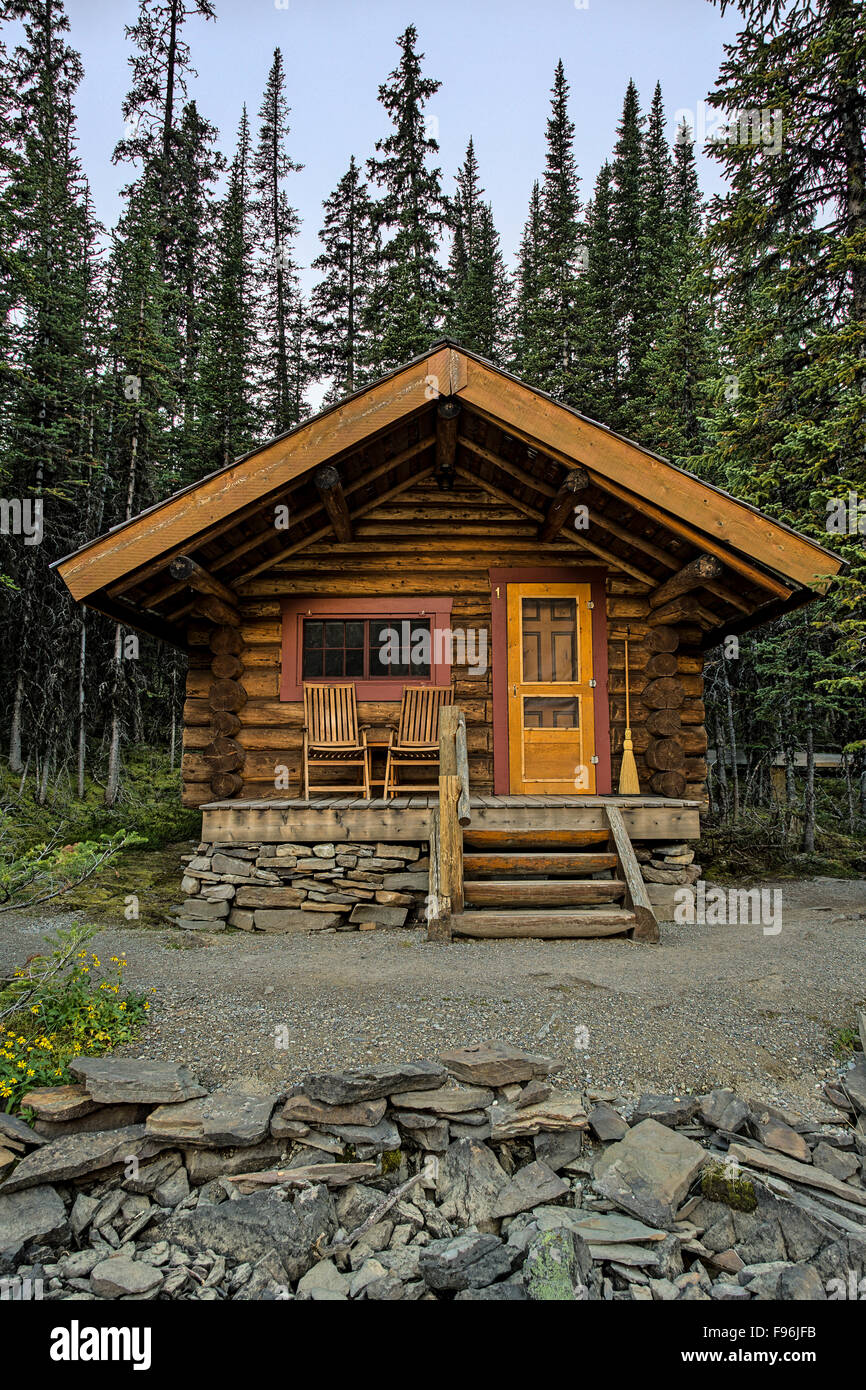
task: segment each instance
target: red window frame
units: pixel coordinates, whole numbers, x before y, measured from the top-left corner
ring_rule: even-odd
[[[284,701],[301,701],[303,696],[302,657],[302,623],[305,618],[363,619],[390,618],[405,619],[432,618],[432,633],[451,627],[452,598],[444,596],[428,597],[407,597],[374,596],[352,599],[307,597],[282,599],[282,659],[280,699]],[[316,683],[343,684],[352,679],[359,699],[376,700],[399,700],[406,685],[450,686],[451,664],[446,652],[441,661],[435,662],[436,648],[434,639],[430,677],[426,680],[407,676],[369,679],[359,678],[328,678]]]

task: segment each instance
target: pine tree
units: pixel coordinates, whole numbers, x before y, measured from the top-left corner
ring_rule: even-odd
[[[375,144],[380,157],[368,160],[368,176],[384,191],[375,209],[379,225],[392,234],[382,247],[385,267],[381,292],[383,309],[380,355],[383,367],[392,367],[424,351],[437,336],[443,322],[446,302],[445,275],[437,256],[439,234],[451,216],[441,189],[441,170],[428,164],[439,145],[425,126],[424,107],[442,84],[422,74],[423,54],[416,52],[417,29],[410,24],[397,41],[401,54],[399,64],[379,90],[379,99],[394,124],[392,133]]]
[[[201,414],[206,407],[199,375],[199,353],[204,324],[204,290],[212,274],[216,213],[212,187],[226,165],[223,157],[214,147],[217,130],[200,116],[195,103],[191,102],[184,107],[178,134],[173,175],[176,196],[172,208],[171,233],[164,274],[171,294],[170,310],[177,339],[178,382],[176,448],[183,482],[192,482],[205,470],[198,451],[198,427]]]
[[[190,17],[216,18],[212,0],[140,0],[136,23],[125,30],[134,47],[130,60],[132,83],[122,106],[126,131],[114,150],[114,160],[138,166],[136,179],[125,191],[128,206],[115,231],[111,270],[111,424],[106,463],[110,480],[105,502],[119,520],[199,473],[195,451],[198,382],[199,308],[210,236],[210,186],[222,163],[212,148],[215,132],[186,99],[188,79],[195,74],[182,30]],[[123,633],[116,626],[106,685],[110,727],[105,801],[112,806],[119,794],[122,735],[142,726],[141,702],[146,681],[139,663],[123,660]]]
[[[616,408],[618,383],[617,283],[615,277],[611,224],[612,170],[610,163],[605,162],[598,174],[592,200],[585,210],[587,265],[584,279],[585,345],[578,373],[578,405],[587,413],[605,423],[612,419]]]
[[[292,320],[297,314],[299,293],[294,244],[299,228],[298,212],[290,204],[283,184],[290,173],[299,171],[303,167],[292,160],[287,151],[289,109],[285,94],[285,76],[281,50],[275,49],[259,116],[261,122],[258,142],[253,158],[260,306],[258,373],[265,427],[268,434],[281,434],[299,422],[298,401],[302,397],[293,371]]]
[[[640,429],[640,407],[637,403],[637,388],[644,347],[642,338],[643,286],[641,275],[641,246],[643,227],[643,119],[640,112],[638,92],[634,82],[630,81],[627,88],[613,158],[610,220],[613,256],[613,280],[616,290],[614,303],[617,328],[618,375],[617,398],[612,418],[607,422],[621,432],[633,435]]]
[[[711,103],[741,114],[735,127],[712,149],[731,179],[732,191],[716,203],[709,241],[720,263],[719,284],[725,293],[736,387],[735,411],[724,416],[717,449],[728,478],[785,519],[827,542],[828,500],[866,491],[863,443],[866,418],[866,192],[863,128],[866,111],[866,13],[850,0],[819,0],[815,6],[795,5],[783,25],[771,5],[744,0],[740,8],[749,25],[728,53]],[[852,560],[842,586],[855,604],[866,600],[863,550],[857,539],[839,533],[829,542]],[[819,143],[807,135],[819,127],[826,135]]]
[[[546,135],[547,141],[546,165],[541,190],[542,235],[539,286],[541,323],[542,385],[557,399],[574,404],[579,357],[583,347],[583,310],[580,275],[585,265],[583,232],[580,221],[579,182],[573,148],[575,126],[568,114],[569,87],[561,59],[556,68]]]
[[[532,386],[542,385],[544,346],[540,307],[540,282],[543,232],[540,185],[536,180],[531,194],[528,214],[522,237],[518,260],[511,354],[514,372]]]
[[[129,59],[132,75],[132,85],[123,103],[125,135],[115,148],[113,160],[139,163],[152,179],[158,206],[157,230],[160,264],[164,266],[170,239],[171,204],[176,188],[175,148],[178,137],[175,106],[186,95],[188,78],[197,75],[190,62],[190,51],[181,34],[187,19],[197,16],[212,20],[216,17],[212,0],[139,0],[139,13],[135,24],[124,29],[136,50]]]
[[[382,333],[382,326],[386,315],[389,289],[388,282],[388,268],[384,257],[382,233],[373,203],[371,214],[369,270],[369,278],[361,318],[361,335],[359,357],[359,369],[365,382],[376,380],[384,375],[388,369],[385,358],[385,343]]]
[[[452,239],[448,270],[448,287],[449,299],[446,325],[449,335],[463,343],[469,316],[466,303],[467,275],[478,244],[481,192],[473,141],[470,136],[464,161],[456,176],[456,190],[452,200]]]
[[[866,158],[863,135],[866,100],[866,12],[852,0],[799,0],[784,9],[772,0],[739,0],[745,26],[727,50],[711,105],[737,114],[712,150],[727,175],[731,190],[715,202],[709,236],[723,311],[727,379],[706,464],[730,489],[842,554],[850,566],[819,607],[760,634],[760,658],[770,701],[791,710],[789,737],[809,750],[833,728],[837,740],[859,740],[866,667],[866,561],[861,536],[847,524],[849,495],[866,496]],[[814,843],[814,802],[807,796],[804,849]],[[807,784],[814,781],[814,763],[807,770]]]
[[[457,189],[453,202],[453,236],[449,267],[449,300],[447,331],[460,344],[493,361],[499,361],[504,348],[508,325],[509,284],[490,205],[483,200],[473,142],[470,137],[464,162],[456,177]]]
[[[144,174],[128,191],[127,205],[115,231],[109,272],[110,366],[106,381],[110,416],[105,452],[107,484],[102,525],[121,522],[179,486],[182,480],[181,462],[171,445],[178,366],[178,337],[170,321],[171,291],[163,278],[160,245],[163,209],[157,181]],[[125,660],[124,632],[119,624],[115,626],[103,696],[107,712],[108,740],[105,805],[114,806],[120,792],[123,739],[141,722],[140,705],[147,681],[139,662]]]
[[[474,298],[477,304],[477,327],[474,331],[474,341],[480,354],[496,364],[504,363],[509,334],[512,297],[512,284],[502,255],[499,235],[495,226],[491,203],[483,203],[480,212],[479,241],[477,272],[472,278],[475,282]]]
[[[702,207],[697,178],[692,131],[684,121],[679,130],[674,151],[674,167],[670,203],[670,253],[663,280],[659,282],[657,300],[661,324],[655,328],[655,342],[648,347],[645,365],[646,394],[644,437],[652,446],[678,463],[701,468],[701,457],[708,442],[708,424],[712,408],[711,393],[715,388],[719,370],[712,321],[711,283],[706,267],[702,231]]]
[[[7,69],[14,106],[4,117],[12,147],[7,158],[4,204],[15,213],[5,226],[13,241],[6,246],[6,291],[11,316],[6,327],[4,389],[4,431],[0,468],[9,494],[23,500],[41,522],[36,543],[25,544],[21,535],[4,538],[1,564],[15,595],[6,611],[11,660],[4,674],[10,711],[10,766],[20,772],[23,746],[30,738],[42,797],[68,736],[66,679],[71,668],[68,645],[78,628],[67,597],[47,568],[50,559],[74,547],[81,539],[79,498],[88,475],[89,419],[96,366],[89,329],[95,313],[97,231],[76,150],[74,95],[83,73],[79,56],[66,42],[69,22],[59,0],[15,0],[6,14],[22,23],[23,37]]]
[[[638,251],[638,299],[634,314],[633,349],[633,366],[630,374],[629,391],[633,401],[639,404],[645,428],[635,436],[649,444],[653,443],[646,429],[646,406],[649,396],[646,375],[651,354],[669,317],[665,302],[671,287],[681,268],[674,265],[671,196],[673,165],[665,133],[664,107],[660,84],[657,83],[648,116],[642,155],[639,246]]]
[[[203,472],[226,465],[252,447],[259,433],[255,396],[254,354],[255,338],[255,315],[250,130],[245,106],[238,131],[236,152],[230,167],[227,191],[218,210],[215,238],[213,273],[206,287],[203,310],[205,322],[200,359],[200,389],[198,431],[200,466]]]
[[[290,395],[288,403],[292,418],[299,423],[311,412],[305,396],[306,389],[314,378],[310,362],[311,357],[309,348],[310,332],[308,305],[298,288],[290,301],[287,328],[287,343]]]
[[[0,439],[9,437],[5,427],[14,378],[13,357],[14,326],[13,311],[21,292],[21,268],[17,252],[17,219],[18,211],[12,179],[20,164],[20,154],[16,149],[13,129],[15,106],[15,78],[11,59],[6,45],[0,38],[0,425]],[[0,445],[0,477],[4,467],[3,453]]]
[[[358,389],[367,380],[364,365],[370,357],[368,320],[371,294],[375,280],[379,243],[373,225],[371,199],[353,155],[348,170],[324,204],[325,218],[319,238],[325,250],[313,261],[313,268],[323,273],[313,292],[311,303],[311,354],[318,375],[332,380],[324,401],[330,403]]]
[[[108,279],[110,341],[111,436],[106,460],[113,483],[105,521],[112,524],[124,520],[181,484],[180,464],[171,447],[170,428],[175,408],[175,386],[178,376],[178,337],[171,329],[167,302],[172,296],[160,269],[158,239],[161,211],[158,187],[145,176],[130,189],[124,211],[113,234]]]

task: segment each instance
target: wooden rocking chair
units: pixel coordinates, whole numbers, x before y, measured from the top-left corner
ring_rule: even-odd
[[[434,790],[431,783],[421,784],[396,783],[397,768],[402,765],[438,767],[439,757],[438,730],[440,707],[454,702],[451,687],[422,687],[408,686],[403,689],[399,725],[395,738],[392,730],[387,756],[384,793],[386,799],[405,791],[421,792]]]
[[[304,796],[308,800],[311,792],[332,792],[361,791],[365,799],[370,799],[370,776],[366,729],[359,729],[355,687],[353,683],[341,684],[304,684]],[[311,769],[337,766],[360,767],[362,771],[361,787],[356,788],[350,783],[312,785],[310,779]]]

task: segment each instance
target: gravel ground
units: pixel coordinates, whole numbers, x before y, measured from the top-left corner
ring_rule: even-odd
[[[432,1057],[446,1049],[493,1036],[564,1059],[558,1084],[598,1089],[626,1097],[644,1091],[693,1091],[721,1084],[816,1115],[826,1110],[818,1095],[822,1078],[840,1070],[832,1042],[866,998],[866,881],[814,880],[761,885],[783,891],[782,931],[765,937],[760,926],[666,925],[657,948],[622,940],[455,942],[448,946],[428,945],[421,930],[275,937],[240,933],[191,937],[182,931],[119,927],[103,931],[92,945],[102,958],[126,952],[130,988],[156,988],[150,1027],[125,1054],[188,1061],[205,1085],[240,1079],[264,1088],[298,1080],[306,1070]],[[37,949],[45,927],[68,924],[70,918],[9,916],[0,930],[0,970],[7,970]]]

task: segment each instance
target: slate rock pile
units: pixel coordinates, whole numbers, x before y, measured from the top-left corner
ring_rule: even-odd
[[[699,1096],[642,1095],[636,1103],[596,1091],[585,1096],[555,1088],[556,1062],[495,1041],[447,1052],[437,1060],[311,1074],[277,1096],[204,1089],[186,1067],[161,1062],[81,1058],[73,1065],[78,1084],[30,1092],[23,1118],[0,1114],[0,1139],[8,1155],[0,1195],[0,1278],[52,1300],[248,1300],[663,1301],[857,1298],[866,1293],[866,1065],[862,1053],[826,1092],[829,1110],[814,1122],[726,1089]]]
[[[417,844],[291,843],[272,844],[200,844],[195,855],[184,857],[185,870],[181,886],[186,898],[171,914],[179,927],[192,930],[221,931],[228,927],[267,932],[351,931],[404,926],[418,904],[423,905],[428,889],[429,862],[424,847]]]

